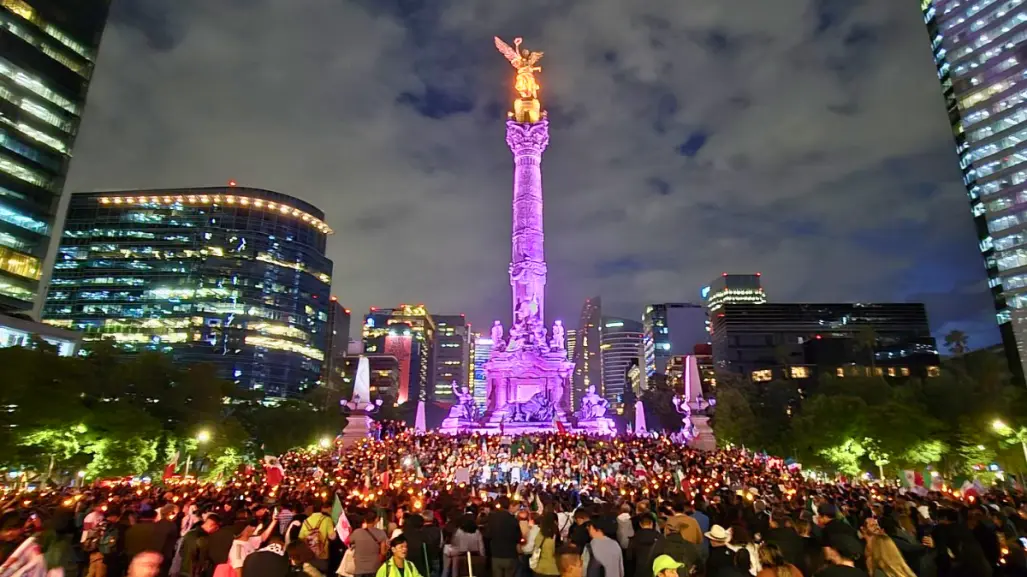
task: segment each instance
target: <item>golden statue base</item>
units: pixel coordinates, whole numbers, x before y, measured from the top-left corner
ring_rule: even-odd
[[[536,123],[540,121],[543,115],[539,100],[534,98],[529,98],[525,99],[519,99],[514,101],[514,111],[510,114],[517,122],[524,123]]]

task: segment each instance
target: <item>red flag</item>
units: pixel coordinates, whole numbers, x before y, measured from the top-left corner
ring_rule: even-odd
[[[562,435],[567,433],[565,426],[561,423],[562,422],[556,421],[556,426],[558,433]]]
[[[171,461],[167,465],[164,470],[163,475],[163,479],[167,479],[171,477],[175,474],[177,468],[179,456],[179,454],[177,451],[173,456]]]
[[[280,485],[285,475],[284,469],[279,461],[276,457],[266,456],[264,460],[265,478],[265,483],[273,487]]]

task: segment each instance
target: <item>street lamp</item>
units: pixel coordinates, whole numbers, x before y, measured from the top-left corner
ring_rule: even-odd
[[[1014,439],[1020,443],[1024,454],[1025,463],[1027,463],[1027,428],[1022,427],[1017,430],[1010,427],[1000,419],[996,419],[992,424],[995,431],[1002,436],[1008,439],[1010,438]]]
[[[210,432],[206,430],[202,430],[197,433],[195,439],[198,444],[204,444],[210,441],[211,437]],[[191,454],[187,452],[187,457],[183,477],[188,477],[189,472],[191,463]]]

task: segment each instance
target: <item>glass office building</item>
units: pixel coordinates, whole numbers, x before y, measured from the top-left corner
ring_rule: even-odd
[[[0,312],[28,311],[33,309],[40,292],[40,281],[60,200],[102,33],[107,19],[109,0],[0,0]]]
[[[127,352],[150,350],[172,353],[178,362],[211,362],[220,368],[222,375],[245,389],[261,391],[268,398],[296,396],[320,384],[327,340],[332,264],[325,256],[326,235],[331,233],[321,211],[308,203],[280,193],[245,187],[213,188],[72,194],[43,314],[47,324],[83,332],[85,341],[108,339]]]
[[[619,414],[623,413],[626,396],[631,390],[628,374],[630,367],[641,365],[643,360],[643,348],[644,330],[641,322],[623,318],[603,317],[600,329],[600,339],[602,395],[610,403],[611,409]]]
[[[1023,55],[1027,42],[1027,4],[1020,0],[922,0],[921,5],[964,179],[996,308],[996,314],[1012,369],[1022,377],[1027,344],[1027,58]]]

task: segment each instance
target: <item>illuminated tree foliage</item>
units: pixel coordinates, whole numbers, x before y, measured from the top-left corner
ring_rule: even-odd
[[[208,365],[175,366],[168,357],[154,352],[124,357],[105,343],[96,343],[85,357],[62,358],[46,348],[0,348],[0,366],[4,366],[4,386],[0,387],[0,407],[6,408],[6,421],[0,427],[0,468],[32,471],[40,477],[69,478],[84,470],[88,478],[143,474],[159,475],[173,454],[180,453],[180,467],[188,453],[195,473],[208,474],[237,467],[240,463],[312,443],[325,436],[335,436],[341,427],[337,401],[333,405],[323,391],[317,399],[287,401],[278,406],[266,406],[261,400],[236,389],[232,383],[218,378],[214,368]],[[210,442],[199,444],[195,438],[200,430],[211,432]]]
[[[883,378],[823,376],[800,397],[796,380],[753,383],[736,378],[718,378],[718,406],[714,420],[717,439],[768,453],[793,456],[807,466],[851,475],[883,471],[893,479],[904,469],[921,469],[929,465],[949,476],[966,474],[997,460],[1011,471],[1027,471],[1021,450],[1006,447],[991,426],[995,419],[1002,419],[1013,427],[1027,427],[1027,401],[1024,388],[1013,384],[1003,357],[987,351],[967,352],[962,345],[959,356],[943,362],[940,376],[891,382]]]

